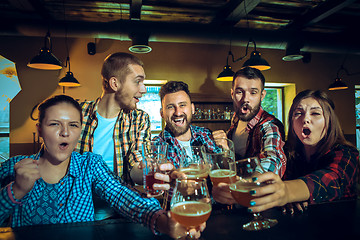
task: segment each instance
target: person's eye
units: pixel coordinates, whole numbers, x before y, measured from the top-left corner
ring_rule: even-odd
[[[172,106],[167,106],[167,110],[168,108],[169,110],[175,108]]]
[[[300,112],[294,112],[293,116],[296,117],[301,116],[303,114]]]
[[[81,127],[79,125],[79,124],[74,123],[69,125],[72,127],[77,128]]]
[[[60,124],[53,122],[48,124],[50,125],[48,126],[56,126]]]
[[[252,91],[251,94],[253,95],[255,95],[259,92],[255,91]]]
[[[318,116],[322,114],[318,112],[314,112],[310,115]]]

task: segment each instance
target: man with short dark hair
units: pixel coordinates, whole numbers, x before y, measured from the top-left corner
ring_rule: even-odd
[[[231,93],[235,113],[233,117],[231,126],[227,134],[221,130],[213,132],[214,139],[226,137],[233,140],[236,154],[236,159],[240,159],[248,157],[258,156],[264,170],[273,172],[281,176],[284,174],[286,166],[286,157],[283,149],[285,136],[283,124],[277,119],[262,109],[261,102],[265,98],[266,92],[264,88],[265,78],[259,70],[254,68],[246,67],[235,73],[232,84]]]
[[[200,146],[205,145],[208,150],[216,150],[215,142],[213,141],[211,131],[206,128],[191,125],[192,117],[194,113],[194,105],[191,101],[191,97],[186,83],[179,81],[170,81],[161,87],[159,94],[160,95],[162,107],[160,111],[161,117],[166,121],[166,128],[157,136],[152,140],[159,141],[164,141],[169,144],[168,151],[168,158],[174,164],[175,168],[179,167],[180,160],[179,156],[181,156],[180,152],[184,147],[191,146]]]

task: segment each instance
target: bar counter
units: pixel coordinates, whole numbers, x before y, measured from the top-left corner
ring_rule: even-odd
[[[276,218],[279,223],[273,228],[266,230],[254,232],[244,231],[241,226],[245,223],[250,220],[250,214],[247,213],[245,208],[235,208],[232,210],[213,210],[212,214],[207,222],[207,227],[203,233],[201,239],[208,240],[228,240],[232,239],[255,240],[290,240],[335,239],[339,240],[346,239],[360,239],[360,199],[312,205],[302,214],[297,212],[292,216],[288,214],[282,214],[279,208],[269,210],[262,214],[267,217]],[[99,221],[83,223],[63,224],[24,227],[15,229],[7,228],[0,228],[0,240],[40,240],[45,239],[58,240],[108,239],[130,239],[134,240],[147,239],[171,239],[167,236],[154,236],[148,228],[121,218],[114,219],[106,219]],[[106,210],[96,213],[106,215]]]

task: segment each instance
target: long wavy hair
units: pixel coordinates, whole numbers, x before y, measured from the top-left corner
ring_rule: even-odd
[[[320,105],[323,111],[324,116],[325,120],[325,133],[323,138],[319,142],[317,146],[317,153],[312,157],[318,158],[322,156],[336,144],[348,145],[354,147],[352,144],[345,139],[343,132],[338,119],[334,111],[335,107],[333,101],[329,98],[325,92],[318,90],[317,91],[311,90],[306,90],[299,93],[294,99],[291,108],[290,107],[288,122],[289,120],[289,129],[287,143],[287,149],[290,159],[296,157],[296,155],[304,153],[304,146],[295,133],[293,123],[293,115],[295,110],[299,104],[301,100],[308,98],[312,98],[316,100]]]

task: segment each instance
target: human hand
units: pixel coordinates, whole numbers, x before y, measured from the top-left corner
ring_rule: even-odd
[[[216,186],[213,186],[212,190],[212,194],[213,198],[215,201],[223,204],[227,204],[229,205],[237,203],[230,193],[229,184],[224,183],[220,183]]]
[[[255,182],[264,183],[268,183],[261,187],[255,188],[252,196],[257,197],[251,201],[256,205],[249,208],[252,212],[261,212],[274,207],[279,206],[283,206],[288,202],[286,185],[285,184],[278,175],[271,172],[266,172],[266,173],[258,175]]]
[[[168,212],[167,215],[161,215],[157,221],[158,230],[163,233],[164,233],[170,236],[171,238],[176,239],[183,239],[188,235],[189,235],[193,238],[197,239],[201,237],[201,232],[203,232],[206,227],[206,222],[203,223],[199,226],[195,228],[187,229],[171,218],[171,212]]]
[[[35,181],[39,179],[41,176],[40,177],[40,172],[38,166],[38,161],[33,159],[27,158],[24,159],[16,163],[14,167],[16,176],[15,175],[15,180],[13,186],[13,191],[16,199],[20,199],[24,197],[33,187],[35,183]]]
[[[289,213],[292,215],[293,215],[295,211],[294,210],[294,205],[298,211],[302,213],[307,210],[308,206],[308,202],[306,201],[303,202],[299,202],[291,203],[286,204],[286,206],[282,207],[282,211],[284,214]]]
[[[162,173],[158,172],[154,174],[155,179],[163,181],[165,183],[161,184],[155,183],[153,186],[154,190],[169,190],[170,188],[170,184],[172,184],[174,180],[178,179],[179,178],[186,178],[186,175],[183,173],[176,170],[174,170],[174,165],[170,163],[164,163],[159,165],[159,168],[161,172],[165,172],[167,173]]]

